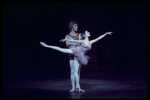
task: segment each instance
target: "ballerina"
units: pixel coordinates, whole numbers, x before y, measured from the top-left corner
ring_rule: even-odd
[[[71,54],[76,56],[78,61],[84,65],[87,65],[88,64],[89,56],[85,55],[91,48],[92,44],[98,41],[104,37],[108,34],[109,35],[113,35],[110,33],[114,33],[112,32],[107,32],[104,34],[93,40],[90,40],[89,42],[89,37],[91,36],[89,32],[88,31],[84,31],[86,32],[81,35],[86,39],[82,40],[77,40],[67,39],[63,39],[61,40],[62,42],[67,41],[78,43],[78,46],[74,46],[70,48],[67,49],[63,48],[62,48],[55,46],[48,45],[43,42],[40,42],[41,45],[45,47],[57,50],[61,52]]]
[[[92,44],[98,41],[104,37],[108,34],[109,35],[113,35],[110,33],[114,33],[112,32],[107,32],[104,34],[93,40],[90,40],[89,42],[89,37],[91,36],[89,32],[88,31],[84,31],[86,32],[81,35],[86,39],[82,40],[76,40],[68,39],[64,39],[60,40],[63,41],[61,42],[68,41],[75,43],[79,43],[78,44],[77,46],[73,46],[67,49],[65,48],[61,48],[57,46],[53,46],[45,44],[44,42],[40,42],[41,45],[45,47],[60,51],[61,52],[74,55],[78,62],[82,63],[83,65],[87,65],[88,63],[89,57],[86,55],[84,54],[87,53],[91,48]],[[80,91],[83,92],[85,91],[81,89],[79,83],[79,78],[77,73],[78,69],[78,67],[75,67],[75,72],[76,70],[75,77],[76,83],[76,87],[80,93]]]

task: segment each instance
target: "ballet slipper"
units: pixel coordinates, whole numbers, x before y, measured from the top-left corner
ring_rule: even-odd
[[[85,92],[85,90],[81,89],[79,85],[76,86],[76,87],[78,90],[78,92]]]
[[[86,91],[80,88],[81,93],[82,92],[84,92]],[[77,92],[78,91],[77,87],[75,91]]]
[[[84,92],[86,91],[80,88],[81,93],[82,92]]]

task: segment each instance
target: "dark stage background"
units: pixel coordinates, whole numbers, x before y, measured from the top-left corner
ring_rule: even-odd
[[[13,2],[4,2],[3,5],[3,54],[3,77],[4,81],[9,81],[17,79],[25,79],[30,78],[34,79],[42,77],[40,76],[48,76],[58,74],[62,71],[68,73],[69,77],[70,69],[68,62],[69,62],[68,55],[51,49],[46,48],[40,45],[40,40],[50,45],[60,46],[58,47],[66,48],[65,43],[59,43],[59,40],[64,38],[69,32],[68,27],[69,22],[73,20],[78,21],[79,25],[79,32],[83,32],[87,29],[91,34],[90,39],[94,39],[108,31],[114,31],[113,35],[104,37],[103,39],[92,45],[92,49],[87,54],[91,57],[88,66],[83,66],[83,70],[89,71],[96,70],[99,72],[105,71],[107,72],[124,73],[128,73],[147,74],[148,60],[148,2],[51,2],[47,1],[39,2]]]

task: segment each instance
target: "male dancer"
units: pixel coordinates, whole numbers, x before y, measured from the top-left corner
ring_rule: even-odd
[[[71,77],[72,90],[71,88],[70,92],[74,92],[76,90],[77,92],[77,88],[75,84],[75,80],[78,81],[79,84],[80,76],[80,69],[82,65],[83,64],[80,64],[76,58],[77,57],[72,56],[74,55],[69,54],[69,60],[71,72],[70,79]],[[71,21],[68,26],[70,33],[65,36],[65,39],[69,39],[80,40],[82,39],[81,34],[75,32],[79,31],[78,30],[78,23],[75,21]],[[75,43],[72,43],[68,41],[66,41],[66,45],[69,49],[71,46],[75,46],[79,44]],[[86,92],[80,88],[78,91],[81,92],[79,91],[84,92]],[[77,77],[77,80],[74,78]],[[60,41],[62,41],[61,39]],[[76,75],[78,76],[75,76]]]

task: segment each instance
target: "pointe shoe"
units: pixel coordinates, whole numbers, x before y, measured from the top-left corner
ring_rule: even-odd
[[[78,88],[78,92],[85,92],[85,90],[81,89],[80,86],[76,86],[76,92]]]
[[[84,92],[86,91],[80,88],[81,93],[82,92]],[[78,88],[76,88],[75,90],[77,93],[78,89]]]
[[[80,88],[81,93],[82,92],[84,92],[86,91]]]
[[[70,92],[74,92],[75,90],[73,87],[70,91]]]

